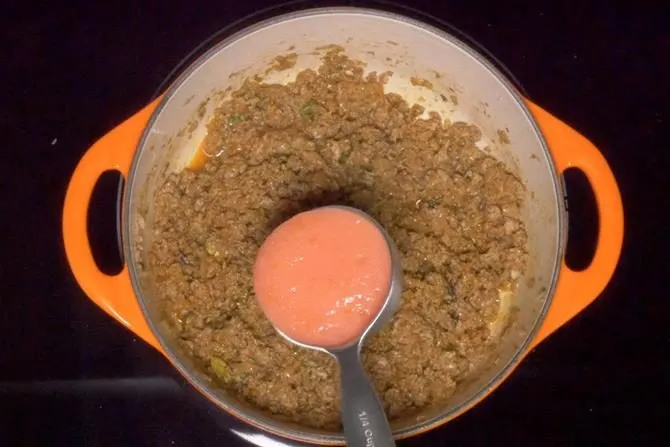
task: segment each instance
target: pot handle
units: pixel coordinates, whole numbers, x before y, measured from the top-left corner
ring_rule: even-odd
[[[555,164],[560,174],[570,167],[580,169],[586,176],[593,190],[599,216],[599,229],[595,253],[591,264],[583,271],[573,271],[563,262],[553,300],[544,322],[531,345],[536,345],[586,307],[602,292],[614,273],[620,254],[623,240],[624,220],[621,196],[614,176],[604,157],[590,141],[563,122],[532,102],[525,100],[546,139]]]
[[[158,98],[104,136],[89,148],[79,162],[69,182],[64,203],[62,227],[65,250],[70,267],[78,283],[93,302],[148,343],[160,351],[160,346],[144,318],[132,286],[127,265],[117,275],[108,275],[100,271],[93,257],[88,237],[87,224],[87,215],[92,192],[100,176],[107,171],[116,170],[126,178],[128,174],[138,140],[160,98]]]

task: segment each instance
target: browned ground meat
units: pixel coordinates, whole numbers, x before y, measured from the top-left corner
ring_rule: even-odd
[[[397,94],[385,94],[382,80],[374,74],[364,77],[362,66],[333,50],[318,71],[305,70],[289,86],[266,85],[250,79],[217,110],[204,145],[206,153],[221,155],[210,159],[198,172],[186,170],[169,178],[158,193],[149,266],[162,292],[166,312],[184,347],[203,364],[222,386],[241,399],[278,416],[309,426],[331,429],[339,428],[338,372],[334,361],[327,355],[293,346],[277,335],[257,304],[252,287],[252,267],[259,245],[276,225],[299,211],[327,204],[347,204],[368,212],[386,227],[401,251],[406,283],[400,308],[388,327],[367,341],[363,354],[365,367],[372,378],[391,419],[408,416],[449,399],[458,383],[481,366],[495,340],[489,329],[499,310],[499,290],[514,287],[510,272],[524,270],[526,254],[526,235],[519,215],[523,185],[504,166],[474,146],[481,134],[477,127],[460,122],[445,124],[435,112],[421,120],[422,106],[408,104]]]

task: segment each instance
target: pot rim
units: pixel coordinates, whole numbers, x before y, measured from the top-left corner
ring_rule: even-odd
[[[554,268],[540,310],[524,341],[509,360],[488,383],[472,393],[464,402],[447,412],[394,432],[394,438],[401,439],[417,435],[437,427],[460,415],[486,397],[516,368],[527,353],[529,346],[536,336],[552,304],[567,240],[567,212],[562,205],[565,197],[564,185],[560,178],[545,138],[522,96],[512,82],[494,65],[472,47],[446,31],[413,18],[379,9],[343,6],[345,7],[325,7],[305,9],[282,14],[257,22],[214,43],[195,60],[171,83],[148,121],[136,146],[126,183],[126,192],[123,196],[121,233],[123,244],[123,253],[127,263],[133,290],[148,325],[171,363],[199,392],[225,411],[243,421],[272,434],[310,444],[342,445],[346,442],[342,434],[318,434],[301,431],[258,411],[259,415],[251,415],[234,402],[224,400],[215,392],[215,388],[202,380],[181,362],[169,342],[164,339],[146,304],[141,289],[131,243],[131,222],[129,210],[138,162],[145,148],[150,131],[172,96],[194,72],[212,56],[233,42],[247,35],[271,25],[288,20],[330,14],[361,14],[401,22],[426,30],[438,38],[446,40],[471,56],[497,79],[511,95],[523,112],[537,137],[550,167],[551,179],[555,195],[556,229],[558,235]]]

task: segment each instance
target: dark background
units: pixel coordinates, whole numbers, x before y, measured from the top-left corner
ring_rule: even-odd
[[[246,445],[227,428],[245,429],[194,392],[162,357],[97,309],[78,288],[65,262],[60,233],[60,215],[68,177],[89,145],[148,101],[177,64],[199,44],[225,26],[273,2],[266,0],[239,1],[77,2],[42,4],[27,1],[0,6],[0,140],[3,174],[0,178],[0,228],[4,237],[0,249],[0,445],[177,446]],[[601,148],[619,181],[628,220],[623,256],[614,279],[601,298],[535,350],[492,396],[447,426],[399,445],[609,445],[634,443],[666,445],[670,422],[670,305],[667,225],[670,115],[670,15],[660,2],[554,2],[416,1],[411,5],[452,25],[489,50],[512,73],[531,98],[582,132]],[[580,178],[569,179],[571,263],[585,263],[596,224]],[[115,177],[106,177],[92,213],[92,235],[103,265],[113,269],[115,256]]]

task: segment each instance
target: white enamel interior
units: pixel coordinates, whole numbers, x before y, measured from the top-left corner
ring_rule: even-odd
[[[206,132],[205,125],[226,87],[237,88],[245,77],[263,72],[277,55],[295,52],[299,55],[297,66],[290,70],[272,74],[267,82],[288,82],[301,69],[319,66],[318,47],[333,44],[343,46],[350,57],[366,62],[368,70],[395,72],[388,87],[408,99],[442,113],[445,118],[473,122],[482,129],[484,136],[480,146],[504,162],[523,179],[527,187],[524,216],[529,239],[530,264],[511,303],[517,310],[515,323],[503,333],[496,362],[469,383],[464,384],[446,406],[428,411],[418,417],[396,423],[393,428],[399,435],[409,435],[454,415],[491,387],[510,364],[514,363],[544,314],[562,255],[562,229],[559,203],[560,191],[553,166],[541,136],[515,91],[469,48],[442,32],[402,17],[374,11],[347,8],[311,11],[279,17],[242,32],[218,44],[196,62],[171,87],[148,128],[137,153],[126,199],[124,232],[131,270],[140,301],[158,337],[182,373],[190,375],[199,389],[229,410],[273,432],[313,442],[342,443],[341,434],[321,432],[280,422],[237,402],[218,389],[182,354],[161,322],[159,298],[152,287],[150,275],[140,272],[142,250],[128,250],[139,240],[149,243],[154,190],[166,172],[182,169],[192,157]],[[432,82],[433,90],[411,85],[411,76],[419,76]],[[498,130],[507,132],[511,144],[500,145]],[[200,119],[197,110],[208,98],[207,111]],[[440,95],[457,96],[457,102],[443,100]],[[191,132],[183,131],[191,125],[196,128]]]

